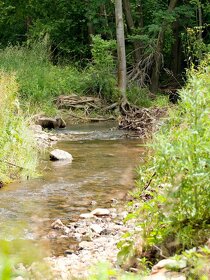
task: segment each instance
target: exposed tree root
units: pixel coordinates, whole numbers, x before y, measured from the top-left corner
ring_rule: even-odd
[[[89,117],[84,116],[86,117],[79,116],[70,112],[69,111],[69,115],[75,118],[80,119],[84,121],[96,122],[103,121],[115,120],[115,117],[111,116],[106,118],[102,117],[97,117],[93,118]]]
[[[85,111],[88,109],[100,109],[102,105],[101,100],[98,98],[93,97],[79,96],[74,94],[72,95],[66,96],[62,95],[57,98],[56,103],[57,107],[60,109],[84,109]]]
[[[126,101],[122,101],[120,105],[120,109],[121,115],[119,123],[119,127],[122,129],[134,130],[141,137],[147,137],[156,131],[160,125],[160,119],[165,116],[167,112],[167,108],[140,108],[136,106],[130,104]]]

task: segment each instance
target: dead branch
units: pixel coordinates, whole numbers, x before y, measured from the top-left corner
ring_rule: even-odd
[[[167,109],[168,108],[140,108],[136,106],[132,105],[125,101],[121,103],[120,108],[121,116],[119,122],[119,128],[124,129],[137,131],[140,137],[147,137],[157,130],[159,126],[161,118],[166,115]]]

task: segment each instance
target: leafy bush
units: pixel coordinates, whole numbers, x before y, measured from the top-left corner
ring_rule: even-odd
[[[144,243],[144,250],[153,250],[159,248],[159,254],[167,256],[176,252],[202,244],[208,239],[210,224],[210,196],[209,179],[210,175],[209,162],[210,132],[210,110],[209,106],[210,102],[210,55],[208,55],[198,70],[192,69],[188,76],[188,82],[185,88],[180,91],[180,95],[182,100],[177,108],[171,112],[168,122],[154,138],[150,160],[145,167],[140,167],[138,171],[139,177],[137,184],[137,190],[133,196],[140,201],[137,209],[126,218],[137,218],[137,226],[141,228],[141,233]],[[127,242],[133,242],[131,237]],[[154,251],[152,254],[155,257]]]
[[[113,101],[117,99],[117,92],[116,87],[117,85],[115,71],[116,66],[113,57],[113,52],[116,48],[116,42],[113,40],[104,40],[98,35],[92,37],[92,54],[93,62],[87,69],[87,73],[89,77],[87,84],[87,88],[89,88],[89,92],[99,96],[104,99],[109,101]]]
[[[33,136],[28,126],[21,113],[17,97],[18,86],[14,75],[10,75],[0,72],[0,108],[1,106],[0,115],[0,181],[6,182],[10,180],[10,179],[14,179],[20,176],[28,176],[32,175],[35,171],[37,163],[37,151]]]

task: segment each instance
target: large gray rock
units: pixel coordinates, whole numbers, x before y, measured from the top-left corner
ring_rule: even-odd
[[[56,149],[50,152],[50,159],[55,161],[60,160],[64,160],[70,162],[74,159],[73,158],[71,154],[65,151],[58,149]]]
[[[64,128],[66,127],[66,123],[65,122],[61,117],[57,117],[53,118],[40,115],[36,115],[35,117],[34,115],[34,121],[36,125],[40,125],[42,128],[53,129],[60,128]]]

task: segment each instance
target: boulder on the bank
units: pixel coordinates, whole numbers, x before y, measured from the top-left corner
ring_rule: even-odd
[[[41,115],[38,115],[34,116],[34,121],[36,125],[40,125],[43,128],[49,129],[64,128],[66,127],[66,124],[64,120],[60,117],[56,117],[54,118],[48,117]]]
[[[50,160],[54,161],[61,160],[71,162],[73,159],[72,155],[69,153],[65,151],[58,149],[56,149],[50,152]]]

